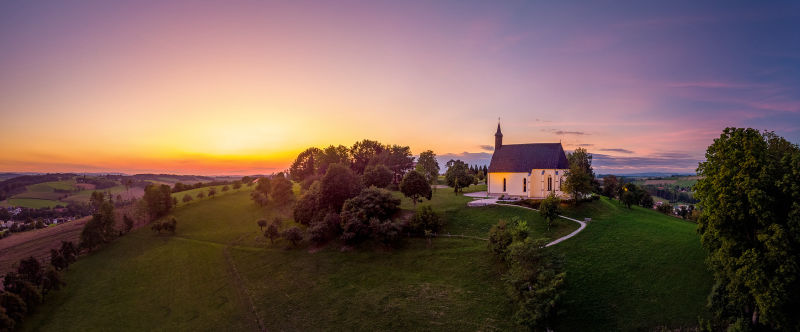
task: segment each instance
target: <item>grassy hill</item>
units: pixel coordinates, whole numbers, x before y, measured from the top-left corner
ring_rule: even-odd
[[[158,235],[141,228],[77,262],[66,275],[69,286],[49,296],[45,304],[23,325],[23,330],[81,330],[92,329],[119,330],[232,330],[257,329],[260,324],[271,330],[315,330],[342,327],[358,330],[518,330],[511,320],[511,308],[500,280],[501,268],[491,260],[484,241],[455,238],[437,238],[429,249],[423,239],[410,239],[402,249],[366,248],[342,253],[336,245],[319,250],[287,249],[287,242],[268,243],[255,223],[256,219],[290,215],[288,208],[259,208],[249,200],[249,189],[179,206],[173,214],[179,221],[176,236]],[[588,214],[599,216],[586,230],[574,238],[551,248],[566,254],[569,288],[564,307],[567,311],[561,330],[629,329],[662,325],[676,326],[692,324],[710,286],[710,278],[702,267],[702,254],[692,225],[651,211],[622,209],[605,200],[569,212],[575,215]],[[449,220],[445,232],[485,237],[489,227],[500,219],[520,214],[531,225],[534,236],[557,237],[575,230],[576,224],[563,221],[547,233],[538,214],[513,207],[465,208],[468,198],[453,195],[450,190],[438,190],[430,203]],[[403,208],[411,208],[410,202],[404,198]]]
[[[704,265],[705,253],[696,234],[696,225],[646,209],[635,207],[630,211],[613,200],[604,199],[567,212],[572,216],[594,218],[586,229],[571,239],[551,248],[566,255],[567,291],[562,308],[567,312],[556,330],[582,330],[590,327],[594,330],[635,330],[650,329],[655,326],[679,327],[696,326],[698,316],[707,316],[704,306],[713,282],[712,277]]]

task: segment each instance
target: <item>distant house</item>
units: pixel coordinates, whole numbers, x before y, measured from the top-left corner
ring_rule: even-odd
[[[570,167],[561,143],[536,143],[503,145],[502,139],[503,135],[498,122],[495,138],[495,149],[488,169],[487,188],[489,195],[498,196],[509,196],[525,198],[546,198],[551,192],[558,196],[563,197],[567,196],[562,190],[562,184]]]

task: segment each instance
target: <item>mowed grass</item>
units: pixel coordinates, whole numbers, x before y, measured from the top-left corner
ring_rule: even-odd
[[[287,249],[289,244],[281,240],[271,245],[254,221],[281,216],[289,227],[291,210],[286,207],[257,207],[250,199],[248,189],[180,206],[172,213],[178,220],[177,235],[157,235],[144,227],[83,258],[66,273],[67,288],[52,295],[23,326],[23,330],[257,330],[259,319],[267,330],[517,330],[501,278],[502,267],[492,260],[483,240],[437,237],[429,249],[424,239],[407,239],[401,248],[389,250],[373,245],[342,252],[338,243],[319,249]],[[579,235],[549,249],[566,255],[567,288],[562,307],[565,312],[555,330],[631,330],[694,325],[701,311],[712,280],[703,265],[703,253],[692,224],[642,209],[628,210],[604,199],[564,212],[576,217],[592,216],[595,220]],[[536,212],[513,207],[466,208],[467,198],[439,188],[429,203],[447,219],[446,231],[485,237],[489,227],[499,220],[520,214],[528,223],[533,237],[556,237],[575,228],[567,223],[554,228],[548,234]],[[402,207],[412,209],[411,201],[403,197]]]
[[[270,330],[305,330],[330,329],[343,325],[362,330],[406,328],[449,330],[455,327],[470,329],[515,328],[508,320],[510,309],[499,280],[499,272],[490,258],[484,241],[468,239],[435,239],[432,248],[428,248],[424,239],[409,239],[403,249],[389,250],[370,248],[341,253],[336,245],[315,253],[302,249],[285,250],[285,241],[270,245],[262,235],[254,220],[274,214],[288,214],[275,207],[261,208],[251,203],[248,190],[177,208],[173,215],[179,220],[177,235],[171,236],[154,234],[147,229],[139,229],[113,243],[107,248],[83,258],[66,275],[69,287],[51,297],[23,327],[27,330],[79,330],[94,329],[117,330],[177,329],[228,330],[255,329],[246,294],[250,294],[259,316]],[[232,261],[241,275],[241,283],[230,272]],[[225,260],[227,249],[230,259]]]
[[[648,330],[658,326],[673,328],[697,326],[698,317],[708,317],[704,306],[713,282],[712,277],[704,264],[705,253],[696,234],[696,225],[649,210],[637,207],[629,210],[617,202],[604,198],[599,201],[584,204],[575,209],[566,210],[565,215],[593,218],[585,230],[570,239],[551,248],[566,256],[567,287],[562,306],[565,312],[555,330]]]

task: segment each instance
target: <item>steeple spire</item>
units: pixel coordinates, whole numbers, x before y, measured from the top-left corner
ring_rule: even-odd
[[[495,134],[495,150],[496,150],[500,149],[502,145],[502,141],[503,135],[501,131],[499,120],[498,121],[497,130]]]

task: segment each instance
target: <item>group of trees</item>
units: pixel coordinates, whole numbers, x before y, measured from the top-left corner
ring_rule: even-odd
[[[174,235],[176,230],[177,220],[175,217],[172,217],[168,220],[157,222],[152,223],[151,230],[160,234],[162,230],[166,232],[170,232]]]
[[[80,235],[80,240],[79,247],[83,249],[93,250],[95,248],[114,239],[119,234],[115,229],[115,217],[114,206],[111,200],[104,198],[106,197],[98,192],[94,192],[91,197],[91,203],[95,210],[95,212],[92,217],[84,226]]]
[[[46,294],[52,290],[58,290],[66,284],[58,271],[67,268],[69,264],[73,263],[77,255],[77,251],[72,242],[62,242],[61,248],[51,250],[51,264],[45,268],[34,256],[19,261],[16,272],[8,272],[3,279],[3,289],[0,293],[0,330],[9,331],[22,322],[25,316],[42,303]]]
[[[302,183],[304,188],[308,188],[310,184],[317,180],[327,173],[330,166],[336,164],[347,166],[357,174],[362,175],[371,167],[384,166],[392,173],[392,183],[396,184],[407,171],[413,168],[413,159],[409,146],[385,145],[379,142],[366,139],[355,143],[349,148],[342,145],[336,146],[332,145],[324,149],[313,147],[307,149],[299,154],[290,167],[289,172],[292,180]]]
[[[566,274],[563,270],[561,258],[545,248],[548,240],[544,238],[538,239],[531,238],[527,223],[515,216],[510,222],[500,221],[489,230],[489,249],[497,260],[505,263],[506,271],[502,277],[506,285],[507,292],[514,305],[514,319],[517,323],[532,329],[546,329],[553,321],[557,312],[556,308],[562,294]]]
[[[217,181],[203,182],[199,182],[192,184],[184,184],[180,182],[175,183],[171,190],[173,194],[174,193],[195,189],[207,187],[218,186],[225,186],[230,185],[235,189],[239,189],[245,183],[249,184],[251,181],[244,181],[245,179],[249,180],[249,177],[243,177],[243,180],[231,181]]]
[[[463,192],[463,188],[476,184],[481,180],[481,176],[485,180],[485,174],[477,167],[472,167],[460,160],[449,160],[446,164],[447,170],[445,173],[445,178],[447,185],[453,188],[455,193]]]
[[[800,330],[800,296],[800,233],[800,148],[771,132],[760,132],[754,129],[726,128],[706,151],[706,161],[700,163],[696,173],[701,176],[695,187],[695,196],[699,199],[702,212],[698,222],[698,231],[703,245],[709,253],[706,261],[713,273],[715,281],[709,299],[715,325],[734,330]]]
[[[286,178],[283,173],[279,173],[271,177],[262,177],[257,180],[256,188],[251,194],[251,199],[260,206],[267,206],[271,201],[278,206],[284,206],[294,200],[294,193],[292,189],[293,185],[291,181]]]

